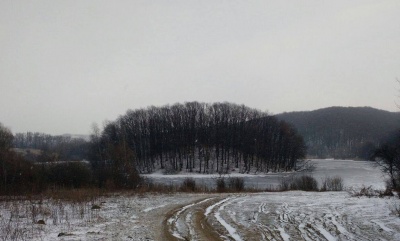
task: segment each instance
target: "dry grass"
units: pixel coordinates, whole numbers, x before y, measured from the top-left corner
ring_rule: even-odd
[[[48,190],[41,194],[41,196],[45,198],[49,198],[58,200],[62,200],[76,202],[81,202],[94,201],[98,199],[99,197],[107,195],[109,192],[106,191],[101,189],[93,188],[82,188],[78,189],[66,189],[52,190]]]
[[[338,176],[333,176],[335,177],[325,177],[325,180],[324,178],[323,183],[320,191],[343,191],[344,189],[343,179],[342,178]]]
[[[198,190],[198,186],[197,188],[196,183],[194,179],[192,178],[185,178],[180,187],[180,190],[184,192],[197,192]]]
[[[362,188],[358,190],[350,189],[349,192],[353,197],[366,197],[370,198],[375,197],[381,198],[386,197],[390,197],[394,196],[393,191],[392,193],[391,189],[380,190],[376,190],[372,188],[372,186],[367,187],[363,186]]]
[[[72,227],[71,220],[79,220],[80,223],[89,223],[99,219],[99,210],[91,209],[94,204],[101,205],[102,197],[98,190],[90,189],[84,190],[63,190],[51,191],[35,196],[25,196],[18,199],[16,197],[4,199],[0,204],[1,215],[0,222],[0,240],[24,240],[39,239],[43,238],[44,232],[44,227],[49,224],[55,225],[59,227],[66,233],[70,232]]]
[[[288,178],[283,178],[280,183],[279,187],[281,191],[295,190],[312,191],[319,191],[318,187],[318,183],[315,178],[309,175],[301,175],[303,176],[294,177],[292,176]]]
[[[241,192],[245,190],[244,181],[244,179],[240,177],[235,177],[233,178],[229,178],[228,183],[228,185],[229,189],[235,192]]]

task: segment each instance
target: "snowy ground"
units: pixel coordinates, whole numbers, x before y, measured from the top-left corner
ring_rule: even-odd
[[[0,240],[151,240],[283,240],[400,240],[400,217],[396,216],[400,207],[400,198],[353,197],[347,192],[312,192],[292,191],[290,192],[227,194],[193,194],[179,193],[175,194],[117,195],[102,197],[88,203],[78,203],[62,202],[53,200],[0,202]],[[382,187],[383,180],[380,172],[372,167],[360,165],[360,162],[348,162],[346,167],[341,169],[325,162],[320,162],[320,168],[328,168],[327,173],[335,175],[335,171],[344,174],[345,185],[358,186],[365,180],[368,187],[371,183]],[[99,205],[100,209],[92,209],[93,205]],[[46,224],[38,224],[38,220],[43,220]],[[364,173],[364,179],[358,177]],[[321,169],[321,176],[326,176]],[[358,174],[351,177],[351,173]]]
[[[390,206],[395,204],[393,200],[375,198],[371,199],[349,197],[348,193],[323,193],[288,192],[282,193],[247,195],[229,199],[221,206],[215,209],[216,213],[214,215],[218,222],[223,225],[234,240],[350,240],[400,240],[400,219],[392,214]],[[222,217],[227,225],[218,220],[218,216]]]

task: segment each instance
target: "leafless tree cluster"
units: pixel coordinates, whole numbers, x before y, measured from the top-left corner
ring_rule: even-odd
[[[235,168],[244,173],[252,170],[262,172],[292,170],[295,166],[298,159],[304,158],[306,149],[302,137],[297,134],[296,130],[286,123],[255,109],[230,103],[218,103],[210,104],[195,102],[189,102],[182,104],[175,104],[171,106],[151,107],[144,109],[130,110],[124,115],[106,125],[101,133],[99,129],[95,129],[91,141],[92,145],[91,160],[95,168],[100,169],[106,166],[113,166],[123,173],[121,169],[133,167],[141,173],[151,173],[157,168],[161,168],[171,172],[186,170],[191,172],[210,173],[214,172],[226,173]]]
[[[27,160],[40,162],[63,161],[74,161],[86,159],[87,154],[88,142],[81,138],[73,138],[67,135],[51,135],[43,133],[35,132],[27,132],[25,133],[15,133],[13,141],[13,147],[17,148],[26,149],[35,149],[40,150],[41,155],[34,155],[29,153],[24,156]]]
[[[11,131],[0,123],[0,193],[6,192],[16,187],[21,186],[21,190],[23,188],[23,184],[28,183],[32,174],[28,164],[19,156],[11,150],[13,137]]]
[[[66,162],[73,161],[75,156],[79,161],[81,159],[77,156],[87,151],[88,143],[82,140],[77,142],[71,138],[51,137],[53,136],[37,133],[17,134],[17,141],[9,129],[0,124],[0,194],[10,194],[33,193],[42,191],[50,187],[54,187],[77,188],[91,185],[92,176],[90,166],[82,162]],[[15,151],[12,147],[25,148],[39,149],[38,153],[30,155]],[[38,162],[43,162],[40,166]],[[65,161],[60,163],[56,161]]]
[[[55,136],[43,133],[35,132],[28,132],[24,133],[17,133],[15,134],[13,142],[15,147],[20,148],[29,148],[45,150],[53,148],[61,144],[62,143],[66,143],[71,141],[71,137],[69,136],[63,136],[61,135]]]
[[[389,181],[387,187],[388,189],[392,189],[399,190],[400,188],[400,137],[399,135],[393,140],[389,141],[380,147],[376,149],[372,157],[373,160],[380,166],[382,170],[389,175]]]

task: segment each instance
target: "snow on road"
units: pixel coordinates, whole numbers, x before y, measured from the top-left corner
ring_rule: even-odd
[[[182,218],[182,214],[188,209],[193,207],[193,206],[202,204],[203,203],[207,202],[214,198],[208,198],[203,200],[192,203],[181,208],[177,211],[176,211],[174,215],[168,219],[168,225],[170,226],[170,230],[173,236],[179,239],[184,240],[185,240],[185,233],[189,232],[189,237],[193,237],[194,233],[194,229],[190,226],[192,214],[193,213],[189,212],[187,213],[186,218]]]
[[[208,216],[216,206],[218,206],[227,201],[230,199],[231,199],[231,197],[227,197],[229,198],[226,198],[210,206],[206,209],[205,216]]]
[[[229,202],[225,202],[227,203],[222,204],[219,208],[217,212],[215,213],[215,217],[221,225],[225,227],[225,228],[228,232],[230,236],[231,237],[236,241],[243,241],[243,239],[238,235],[237,230],[233,227],[226,221],[221,217],[221,212],[224,211],[225,207],[229,204]]]
[[[161,208],[166,206],[166,204],[165,204],[158,206],[154,207],[150,207],[143,210],[143,212],[147,212],[151,211],[155,209]]]

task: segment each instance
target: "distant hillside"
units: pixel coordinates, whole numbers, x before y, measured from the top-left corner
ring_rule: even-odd
[[[308,155],[311,157],[319,157],[323,158],[327,157],[342,158],[367,158],[371,149],[378,145],[400,128],[400,112],[390,112],[369,107],[330,107],[322,109],[311,111],[283,113],[275,116],[278,118],[285,121],[295,126],[303,137],[308,147]]]
[[[90,139],[90,135],[76,134],[63,134],[62,136],[66,137],[70,137],[72,139],[82,139],[86,141],[89,141]]]

